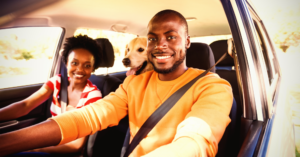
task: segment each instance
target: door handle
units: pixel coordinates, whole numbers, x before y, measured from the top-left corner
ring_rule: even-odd
[[[0,129],[15,125],[19,123],[19,121],[15,120],[10,120],[12,121],[8,121],[0,123]]]

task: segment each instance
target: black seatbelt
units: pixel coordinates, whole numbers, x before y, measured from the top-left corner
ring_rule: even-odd
[[[199,75],[195,78],[182,87],[174,93],[165,101],[163,103],[145,122],[142,126],[138,131],[137,133],[130,144],[129,144],[127,148],[122,148],[121,157],[127,157],[130,155],[130,154],[140,142],[152,129],[177,102],[193,84],[199,79],[204,76],[228,55],[227,51],[215,64],[204,72]],[[126,139],[131,137],[128,135],[129,131],[128,129],[127,133],[125,140],[126,142],[128,141],[129,143],[129,139]],[[123,150],[126,149],[126,151],[123,156]]]
[[[60,69],[61,78],[60,93],[59,92],[60,98],[61,112],[62,114],[64,110],[65,112],[65,109],[68,103],[68,94],[67,90],[68,86],[68,79],[67,70],[65,64],[61,58]]]

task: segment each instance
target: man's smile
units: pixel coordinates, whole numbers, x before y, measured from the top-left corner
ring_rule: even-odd
[[[156,60],[157,63],[165,63],[166,62],[174,56],[175,55],[171,55],[167,54],[169,55],[161,53],[155,53],[157,54],[152,54],[153,59]]]
[[[154,58],[159,59],[166,59],[172,57],[170,56],[157,56]]]

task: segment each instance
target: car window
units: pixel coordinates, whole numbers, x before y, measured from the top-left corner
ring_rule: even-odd
[[[0,89],[34,84],[46,82],[45,81],[49,78],[52,64],[55,53],[60,39],[63,32],[63,29],[59,27],[18,27],[14,28],[0,29]]]
[[[257,36],[259,40],[259,41],[263,56],[263,60],[265,61],[265,65],[267,70],[269,85],[270,86],[272,99],[274,99],[275,92],[278,79],[278,72],[275,66],[274,61],[275,63],[275,58],[272,52],[271,44],[268,39],[267,36],[266,32],[264,31],[263,26],[260,22],[254,19],[254,24],[256,31]]]
[[[268,79],[270,84],[271,84],[273,77],[273,71],[270,63],[271,59],[270,61],[269,56],[265,43],[265,41],[262,36],[262,33],[259,27],[257,22],[255,21],[257,20],[253,20],[255,28],[255,31],[257,35],[259,42],[260,48],[261,48],[265,63],[269,79]]]
[[[220,40],[226,40],[233,37],[231,36],[233,35],[213,35],[215,36],[211,36],[197,37],[192,37],[190,38],[191,42],[199,42],[208,44],[208,45],[215,41]]]
[[[89,36],[90,37],[94,39],[99,38],[108,38],[111,43],[113,47],[115,56],[114,66],[109,68],[99,68],[95,70],[94,74],[98,75],[101,74],[112,73],[116,72],[125,71],[129,69],[130,68],[127,68],[123,65],[122,60],[125,56],[126,43],[127,44],[131,40],[138,36],[131,34],[127,33],[123,33],[110,31],[93,29],[79,28],[81,29],[77,29],[74,34],[75,36],[80,34]]]

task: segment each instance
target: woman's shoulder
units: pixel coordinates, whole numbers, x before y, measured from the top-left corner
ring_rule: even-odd
[[[87,80],[87,83],[85,88],[83,92],[91,93],[92,91],[93,95],[100,95],[101,96],[102,95],[101,92],[96,85],[95,85],[89,80]]]
[[[52,82],[57,80],[58,82],[62,82],[60,81],[61,79],[61,74],[56,74],[58,75],[55,75],[49,79],[49,81],[53,81]]]

